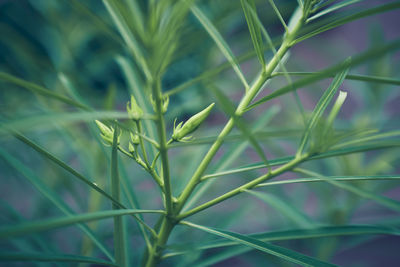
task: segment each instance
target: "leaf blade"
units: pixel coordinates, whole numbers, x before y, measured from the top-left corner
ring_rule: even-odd
[[[207,227],[185,221],[180,223],[181,224],[207,232],[239,243],[278,257],[285,260],[304,266],[335,266],[337,265],[330,264],[291,250],[278,246],[263,242],[255,238],[228,231]]]

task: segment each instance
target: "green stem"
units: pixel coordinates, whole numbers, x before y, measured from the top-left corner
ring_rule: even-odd
[[[159,146],[160,144],[159,150],[161,158],[162,164],[163,180],[164,184],[163,189],[164,187],[165,204],[167,215],[173,215],[172,204],[172,193],[170,181],[169,165],[168,158],[168,147],[166,137],[166,130],[164,118],[162,110],[163,102],[161,87],[161,82],[159,77],[152,86],[152,90],[155,102],[156,113],[158,123],[157,124],[157,129],[159,140]]]
[[[277,176],[283,173],[292,169],[302,162],[308,158],[307,154],[295,158],[291,161],[284,165],[272,171],[253,180],[222,195],[216,198],[186,212],[181,214],[177,218],[177,220],[181,220],[185,218],[201,211],[215,205],[232,197],[247,190],[251,189],[255,187],[259,184],[267,180]]]
[[[124,226],[124,218],[121,216],[115,216],[114,219],[114,239],[115,253],[116,265],[123,267],[127,266],[127,258],[125,246],[125,240],[126,234]],[[111,164],[111,185],[112,197],[118,201],[120,201],[121,197],[120,188],[120,182],[118,168],[118,140],[119,130],[117,124],[115,124],[115,129],[113,139],[112,151]],[[117,210],[121,208],[114,203],[112,205],[113,210]]]
[[[146,267],[153,267],[159,262],[162,250],[166,243],[172,230],[178,221],[184,218],[227,199],[243,191],[254,187],[263,181],[276,176],[283,172],[291,169],[304,160],[302,156],[296,158],[292,161],[281,167],[217,198],[183,214],[178,215],[193,191],[201,179],[208,166],[221,146],[226,136],[230,133],[234,126],[234,122],[231,117],[209,150],[176,202],[172,207],[172,197],[170,185],[167,152],[168,145],[165,136],[165,125],[161,110],[162,104],[162,97],[159,79],[153,89],[153,96],[155,97],[157,118],[159,122],[157,126],[160,140],[160,154],[162,161],[165,187],[165,193],[167,214],[164,218],[157,238],[154,242],[152,247],[148,252]],[[285,35],[283,43],[277,52],[241,100],[235,112],[235,116],[242,116],[248,106],[252,101],[278,65],[281,59],[293,44],[293,41],[306,18],[301,18],[291,32]]]
[[[176,224],[176,223],[172,222],[167,216],[165,216],[161,225],[159,233],[155,242],[152,247],[148,252],[149,252],[146,264],[145,266],[148,267],[154,267],[160,261],[162,254],[163,248],[165,245],[168,239],[171,232]]]
[[[157,183],[160,187],[161,189],[165,194],[164,189],[164,184],[163,182],[156,172],[153,166],[151,165],[150,164],[145,147],[143,138],[141,134],[142,134],[142,129],[141,122],[139,121],[135,121],[139,133],[139,144],[141,148],[146,168],[145,168]]]
[[[144,144],[143,139],[141,135],[137,135],[139,136],[139,144],[141,148],[145,164],[149,169],[150,165],[148,159],[146,150]],[[142,133],[141,121],[135,121],[137,128],[138,132],[141,133]]]
[[[238,117],[243,115],[247,107],[262,88],[262,87],[269,78],[283,57],[290,48],[291,44],[302,25],[304,20],[302,18],[291,33],[287,34],[281,46],[277,52],[244,96],[236,109],[235,114]],[[232,117],[225,126],[209,150],[180,196],[178,200],[177,207],[178,213],[182,208],[199,182],[209,164],[212,160],[222,144],[224,139],[230,132],[233,128],[234,124]]]

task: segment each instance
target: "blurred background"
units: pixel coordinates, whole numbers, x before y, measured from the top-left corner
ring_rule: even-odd
[[[95,109],[124,111],[133,87],[144,88],[138,69],[102,2],[98,0],[0,0],[0,70],[78,101]],[[251,194],[243,194],[194,216],[191,220],[205,225],[247,234],[266,231],[339,224],[384,224],[399,228],[400,224],[398,213],[329,184],[310,183],[273,186],[262,189],[266,197],[260,198]],[[3,130],[0,136],[2,155],[0,159],[0,226],[64,215],[37,187],[48,187],[76,213],[110,209],[110,203],[64,170]],[[12,83],[0,80],[0,122],[16,122],[21,132],[46,150],[109,191],[109,149],[99,142],[99,134],[92,122],[63,122],[62,117],[45,120],[46,116],[77,111],[69,105],[37,95]],[[213,41],[191,14],[181,22],[183,26],[175,53],[163,76],[162,86],[165,93],[182,85],[187,87],[171,96],[166,118],[168,133],[172,134],[174,118],[182,122],[216,100],[203,81],[211,79],[236,104],[244,92],[240,82]],[[355,21],[304,41],[292,48],[285,64],[289,72],[314,72],[335,64],[348,57],[400,37],[399,9]],[[400,259],[398,252],[400,237],[367,235],[278,242],[282,246],[344,266],[396,266]],[[399,129],[400,99],[399,86],[346,80],[341,88],[349,93],[335,125],[339,129],[366,129],[384,131]],[[294,96],[289,94],[261,106],[246,114],[246,122],[259,132],[259,139],[269,159],[294,155],[304,125]],[[259,71],[259,64],[255,55],[240,1],[198,1],[199,7],[215,25],[241,62],[241,67],[248,81],[252,81]],[[304,167],[329,175],[373,175],[400,174],[399,148],[355,154],[305,163]],[[169,151],[174,193],[178,195],[217,134],[228,119],[218,106],[195,134],[193,144],[176,145]],[[13,240],[0,241],[0,251],[49,251],[105,257],[76,227],[67,227]],[[142,209],[157,209],[163,207],[157,186],[144,171],[131,160],[121,155],[121,171]],[[206,173],[236,168],[261,161],[250,145],[228,164],[224,159],[238,144],[239,131],[234,131]],[[400,78],[400,53],[390,53],[349,71],[355,74]],[[241,174],[218,177],[194,203],[203,203],[265,172],[262,168]],[[232,258],[216,260],[213,266],[280,266],[291,265],[259,252],[241,252]],[[257,13],[273,40],[279,40],[284,30],[268,1],[258,0]],[[327,79],[298,90],[299,97],[306,111],[310,113],[331,81]],[[400,201],[399,183],[395,181],[363,181],[353,185]],[[210,259],[222,253],[222,248],[168,258],[162,266],[185,266]],[[138,265],[145,246],[137,225],[129,219],[129,240],[132,266]],[[178,227],[169,242],[183,244],[192,240],[203,242],[215,239],[203,233]],[[111,219],[88,224],[112,249]],[[350,14],[391,1],[365,0],[325,17]],[[284,19],[288,21],[298,1],[276,1]],[[270,80],[259,98],[287,84],[285,75]],[[6,262],[3,266],[53,265],[46,264]],[[142,13],[146,15],[147,0],[137,1]],[[145,220],[152,226],[158,218],[154,215],[145,215]],[[287,173],[276,180],[296,178],[297,174]],[[205,74],[204,79],[185,85],[188,81]],[[272,56],[267,50],[265,56],[267,60]],[[255,122],[262,120],[258,127]]]

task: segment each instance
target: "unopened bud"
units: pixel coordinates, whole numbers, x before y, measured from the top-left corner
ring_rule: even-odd
[[[163,114],[166,113],[167,109],[168,109],[169,101],[169,96],[164,96],[162,100],[162,107],[161,111]],[[154,112],[157,112],[155,100],[154,100],[152,95],[150,95],[150,101],[152,105]]]
[[[136,144],[135,145],[139,144],[140,138],[139,140],[139,136],[136,134],[130,133],[131,140],[132,144]]]
[[[95,122],[100,130],[102,139],[104,140],[106,145],[110,145],[110,147],[113,143],[113,141],[114,131],[115,131],[113,127],[109,127],[97,120],[95,120]],[[120,136],[118,136],[117,140],[117,144],[119,144],[120,138]]]
[[[138,120],[142,118],[143,114],[143,110],[140,108],[135,99],[133,95],[131,95],[131,100],[127,102],[127,111],[130,118],[134,120]]]
[[[206,108],[193,116],[183,124],[183,122],[180,122],[175,128],[174,124],[174,129],[172,137],[172,139],[178,141],[185,140],[184,138],[188,135],[196,130],[200,125],[208,116],[212,109],[215,104],[216,103],[212,103]]]

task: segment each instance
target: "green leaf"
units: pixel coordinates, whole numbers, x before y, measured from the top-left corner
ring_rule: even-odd
[[[374,83],[387,84],[396,85],[400,85],[400,80],[388,77],[383,77],[368,75],[360,75],[348,74],[345,79],[348,80],[352,80],[370,82]],[[315,75],[319,73],[317,72],[286,72],[288,73],[282,72],[276,72],[274,73],[273,73],[272,77],[279,76],[287,74],[294,76],[304,76]],[[332,74],[330,77],[334,77]]]
[[[52,190],[45,184],[42,181],[35,173],[18,160],[4,150],[0,148],[0,156],[7,161],[10,165],[21,173],[24,177],[28,179],[39,192],[52,203],[61,211],[67,216],[72,216],[74,213],[72,209]],[[92,241],[109,259],[113,260],[113,257],[102,243],[88,226],[83,224],[79,224],[78,226]]]
[[[262,200],[266,203],[271,206],[277,211],[285,216],[296,224],[304,228],[311,228],[314,224],[310,218],[299,210],[294,206],[290,203],[285,202],[275,195],[251,190],[246,190],[246,192]]]
[[[249,86],[245,78],[235,57],[230,49],[228,45],[212,23],[204,14],[200,9],[195,6],[192,6],[191,9],[192,12],[202,25],[204,28],[212,38],[231,65],[238,76],[240,80],[247,90]]]
[[[125,208],[121,203],[112,196],[99,187],[93,182],[88,178],[79,173],[61,160],[30,140],[24,136],[19,134],[15,134],[16,138],[18,139],[35,150],[44,157],[48,159],[56,164],[71,174],[75,177],[86,184],[91,188],[95,190],[108,199],[120,207]]]
[[[19,134],[15,134],[16,138],[31,147],[42,155],[50,160],[83,182],[93,189],[100,193],[103,196],[110,200],[114,204],[118,206],[123,209],[127,208],[121,203],[114,198],[95,184],[89,179],[82,175],[62,161],[55,156],[51,154],[27,138]],[[148,230],[153,233],[152,227],[150,227],[141,220],[134,215],[131,215],[135,220],[140,223]]]
[[[146,210],[126,209],[124,210],[120,210],[102,211],[90,213],[81,214],[77,215],[70,215],[67,217],[56,218],[43,220],[32,222],[27,222],[16,225],[10,226],[0,227],[0,239],[11,238],[15,237],[53,229],[63,227],[80,223],[98,220],[105,219],[118,216],[127,215],[131,215],[141,213],[164,213],[160,210]]]
[[[103,19],[93,12],[84,4],[81,1],[77,0],[66,0],[64,1],[71,5],[74,10],[75,11],[81,13],[83,18],[90,20],[96,27],[96,29],[99,29],[110,37],[118,42],[122,43],[121,39],[111,28]]]
[[[131,51],[137,62],[138,62],[147,78],[151,79],[151,74],[149,69],[145,58],[137,41],[133,35],[126,22],[123,16],[119,5],[113,0],[103,0],[104,5],[111,16],[113,21],[121,35],[128,47]]]
[[[400,235],[400,232],[397,228],[384,226],[362,225],[341,225],[339,226],[327,226],[310,229],[295,229],[280,231],[270,231],[263,233],[259,233],[248,235],[248,236],[265,242],[308,239],[343,236],[366,235]],[[230,241],[220,240],[209,242],[201,244],[197,243],[180,245],[171,245],[166,248],[172,251],[165,254],[164,258],[175,256],[188,253],[191,251],[218,248],[230,246],[239,245],[240,243],[234,240]],[[248,248],[247,252],[253,248]]]
[[[16,85],[26,89],[36,94],[57,100],[70,105],[86,110],[90,110],[90,108],[85,105],[64,96],[50,90],[44,87],[31,82],[29,82],[19,78],[7,73],[1,72],[0,73],[0,79]]]
[[[269,0],[270,3],[273,8],[273,9],[275,13],[278,17],[286,32],[289,32],[288,26],[286,24],[274,1],[275,0]]]
[[[212,254],[211,256],[203,257],[201,261],[202,262],[197,262],[190,265],[190,266],[195,267],[203,267],[214,266],[215,264],[227,259],[233,258],[233,257],[244,253],[252,249],[249,249],[251,248],[239,246],[241,247],[234,247],[220,253]],[[192,253],[196,251],[197,250],[190,250],[192,251],[188,251],[184,254]]]
[[[309,22],[327,14],[331,13],[334,11],[339,9],[350,5],[364,0],[345,0],[331,6],[312,16],[307,19],[307,22]]]
[[[124,112],[112,111],[91,111],[89,112],[76,112],[54,113],[47,114],[28,117],[19,119],[15,119],[10,121],[4,122],[0,124],[0,134],[5,134],[10,132],[8,131],[17,131],[30,130],[40,128],[41,130],[46,129],[50,129],[56,127],[53,125],[67,124],[81,122],[91,122],[97,119],[128,119],[129,117],[128,113]],[[150,118],[147,114],[146,117]],[[122,125],[118,125],[121,127]]]
[[[250,8],[251,10],[252,8],[255,13],[256,7],[254,1],[255,0],[241,0],[241,2],[242,8],[244,13],[251,37],[255,51],[256,54],[263,68],[265,67],[265,61],[264,57],[263,44],[260,28],[258,24],[254,22],[254,16],[252,12],[250,12]]]
[[[366,61],[380,56],[391,51],[396,50],[400,48],[400,41],[399,39],[390,43],[377,47],[371,49],[354,57],[351,58],[351,61],[345,60],[335,65],[325,69],[315,74],[302,79],[298,80],[291,84],[283,87],[264,97],[254,103],[247,108],[246,111],[250,110],[255,107],[277,97],[281,96],[298,88],[300,88],[325,78],[330,77],[335,73],[335,74],[346,69],[356,66]]]
[[[328,89],[324,93],[318,102],[311,115],[311,117],[307,124],[306,128],[300,143],[297,153],[297,155],[301,155],[303,153],[312,132],[317,124],[321,118],[325,110],[340,86],[343,82],[349,70],[347,69],[336,75]]]
[[[127,251],[125,246],[126,240],[125,242],[126,235],[123,218],[119,216],[114,217],[114,239],[115,253],[116,265],[123,267],[127,266],[128,260]],[[118,169],[118,142],[120,131],[116,123],[114,123],[114,131],[112,148],[111,165],[111,186],[112,196],[115,200],[119,201],[121,200],[120,187],[120,181]],[[113,202],[112,206],[113,210],[117,210],[121,207]]]
[[[334,21],[330,23],[326,23],[321,27],[315,30],[300,37],[294,41],[294,43],[298,43],[321,33],[340,26],[348,23],[355,20],[381,13],[391,11],[400,8],[400,2],[396,1],[391,3],[383,5],[366,10],[339,19],[335,19]]]
[[[354,181],[382,181],[399,180],[400,176],[394,175],[377,175],[373,176],[325,176],[327,179],[337,181],[343,182]],[[278,181],[266,182],[268,183],[262,183],[256,186],[257,187],[263,187],[277,185],[290,184],[299,183],[320,182],[324,182],[327,180],[321,178],[315,177],[311,177],[313,178],[302,178],[286,180]]]
[[[90,257],[82,256],[78,255],[60,254],[38,253],[32,253],[0,252],[0,261],[6,261],[6,262],[10,261],[25,262],[25,261],[30,262],[36,261],[43,262],[62,262],[66,263],[70,262],[77,263],[88,263],[97,265],[114,266],[119,266],[112,262],[107,261]]]
[[[317,177],[333,185],[345,190],[353,193],[363,198],[369,199],[374,201],[375,202],[392,210],[396,211],[400,211],[400,202],[386,197],[377,195],[376,192],[370,192],[354,186],[350,184],[345,184],[337,181],[331,180],[324,176],[315,172],[314,172],[307,170],[298,168],[294,170],[308,175],[309,175]]]
[[[329,158],[334,157],[373,150],[388,149],[400,147],[400,141],[380,141],[378,142],[372,143],[359,146],[348,147],[339,149],[331,150],[311,156],[304,161],[311,161],[317,159]],[[202,177],[202,180],[213,178],[226,175],[239,173],[264,168],[267,166],[263,163],[259,162],[240,167],[235,169],[209,174]],[[294,159],[294,156],[285,157],[274,159],[269,160],[269,164],[271,167],[285,164]]]
[[[242,245],[248,246],[250,247],[278,257],[287,261],[304,266],[336,266],[316,259],[285,248],[261,241],[252,237],[243,235],[236,233],[203,226],[195,224],[185,221],[181,222],[181,224],[207,232],[236,242]]]
[[[342,148],[351,145],[357,144],[364,143],[368,141],[373,141],[379,139],[387,138],[391,137],[395,137],[400,136],[400,131],[398,130],[396,131],[392,131],[384,133],[381,133],[364,137],[358,138],[354,140],[347,141],[333,146],[332,148],[335,149]]]

